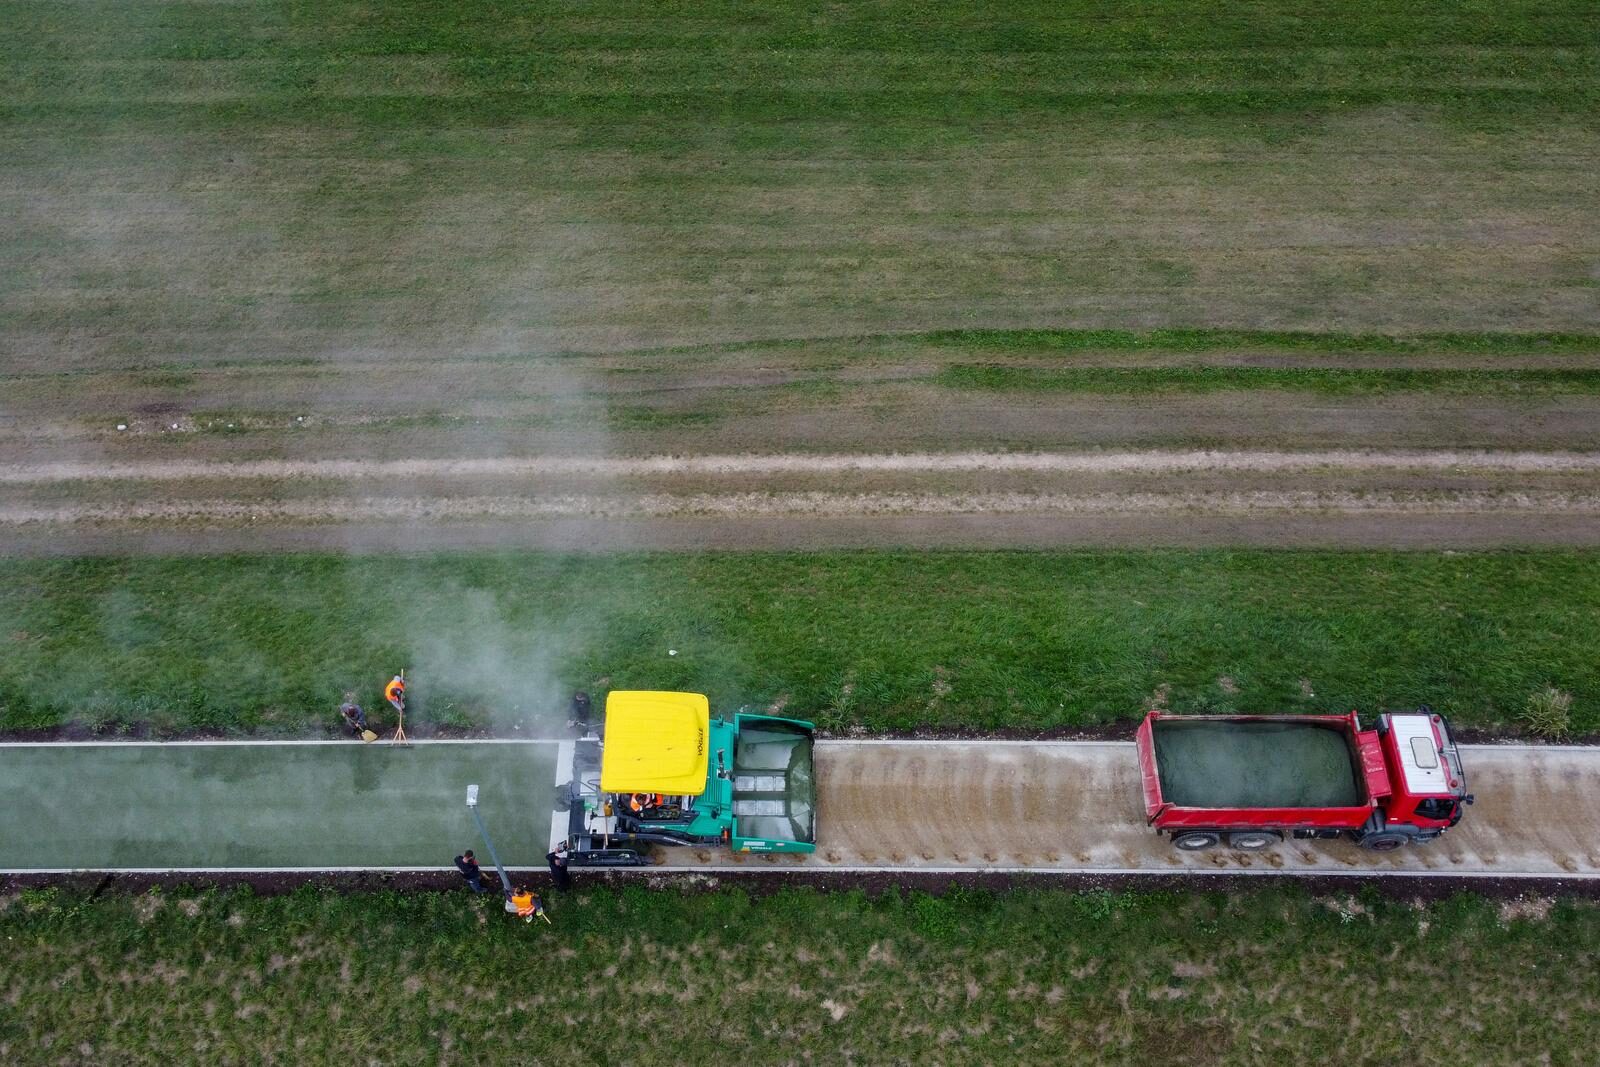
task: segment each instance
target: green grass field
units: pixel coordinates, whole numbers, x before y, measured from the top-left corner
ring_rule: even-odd
[[[1239,412],[1286,390],[1366,398],[1399,410],[1360,444],[1580,448],[1600,350],[1600,45],[1592,0],[1018,1],[1000,4],[564,0],[532,6],[481,0],[0,0],[0,462],[486,454],[1057,447],[1052,412],[995,430],[983,407],[1069,394],[1242,393]],[[1588,904],[1315,900],[1300,895],[838,894],[645,891],[563,897],[549,926],[514,923],[468,895],[0,892],[0,1063],[721,1062],[1586,1065],[1600,1046],[1600,912]],[[557,716],[571,688],[684,687],[814,718],[831,730],[1050,728],[1128,720],[1155,703],[1182,710],[1371,710],[1426,701],[1474,726],[1514,723],[1532,694],[1571,694],[1574,731],[1600,731],[1600,555],[1580,552],[1473,554],[1264,552],[884,553],[0,560],[0,729],[318,734],[346,689],[376,708],[378,684],[407,667],[416,723],[535,733]],[[1278,422],[1252,437],[1249,414],[1144,417],[1141,399],[1127,421],[1088,441],[1310,447]],[[1395,428],[1443,394],[1506,398]],[[171,488],[89,484],[90,499],[161,499]],[[72,501],[75,488],[43,485],[28,502]],[[317,774],[276,783],[314,801]]]
[[[534,729],[576,687],[692,688],[709,692],[719,707],[777,703],[835,729],[1055,727],[1133,718],[1158,701],[1180,710],[1366,710],[1427,702],[1470,725],[1513,723],[1533,692],[1552,685],[1572,693],[1575,730],[1600,727],[1600,682],[1593,650],[1600,627],[1600,558],[1585,552],[1448,553],[1290,552],[861,552],[840,553],[575,556],[518,553],[385,558],[318,556],[0,562],[0,612],[7,620],[0,666],[0,725],[13,729],[79,722],[115,731],[129,724],[292,733],[329,724],[341,693],[354,688],[375,708],[378,688],[395,669],[409,668],[417,720]]]
[[[68,1060],[144,1064],[179,1062],[573,1062],[613,1064],[852,1062],[965,1064],[1082,1062],[1194,1067],[1318,1062],[1439,1065],[1587,1065],[1600,1041],[1600,914],[1593,905],[1541,900],[1498,904],[1467,896],[1423,906],[1364,897],[1317,900],[1291,890],[1229,895],[1032,891],[924,895],[787,892],[755,899],[735,890],[690,895],[636,888],[555,898],[551,926],[514,922],[464,893],[343,896],[309,889],[275,899],[228,893],[84,897],[38,890],[0,896],[7,965],[0,979],[0,1057],[15,1063]]]
[[[23,265],[0,281],[0,357],[25,370],[580,349],[979,326],[1206,326],[1280,329],[1594,331],[1600,124],[1600,46],[1587,0],[1302,4],[1018,0],[1001,10],[897,0],[866,3],[563,2],[530,8],[452,0],[189,3],[182,0],[3,0],[0,24],[0,261]]]

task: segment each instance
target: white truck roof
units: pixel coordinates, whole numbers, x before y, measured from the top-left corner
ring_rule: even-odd
[[[1440,750],[1430,716],[1421,714],[1398,714],[1390,716],[1390,729],[1395,740],[1407,791],[1415,795],[1451,793],[1446,757]]]

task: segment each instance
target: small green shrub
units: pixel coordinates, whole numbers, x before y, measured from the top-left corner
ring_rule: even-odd
[[[955,907],[944,899],[919,892],[911,895],[911,908],[918,931],[930,940],[942,942],[954,940],[960,931],[961,925]]]
[[[1115,893],[1105,889],[1092,889],[1074,895],[1071,899],[1071,906],[1079,915],[1096,922],[1103,922],[1112,918],[1117,912],[1134,907],[1137,901],[1132,893],[1127,891]]]
[[[1570,715],[1573,699],[1571,694],[1553,686],[1549,686],[1530,695],[1524,708],[1522,719],[1531,731],[1540,736],[1553,738],[1565,736],[1570,730]]]

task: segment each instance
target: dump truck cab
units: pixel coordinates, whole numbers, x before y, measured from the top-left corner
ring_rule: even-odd
[[[740,712],[730,720],[711,717],[708,698],[702,694],[654,691],[615,691],[607,697],[602,735],[575,742],[574,777],[568,788],[570,862],[580,865],[626,866],[647,863],[642,850],[651,845],[725,846],[742,853],[812,852],[815,848],[815,787],[813,771],[813,724],[800,720]]]
[[[1471,803],[1457,745],[1444,717],[1424,708],[1415,713],[1379,715],[1375,732],[1384,759],[1387,783],[1374,786],[1374,798],[1382,804],[1387,825],[1408,825],[1434,836],[1460,821],[1464,804]]]

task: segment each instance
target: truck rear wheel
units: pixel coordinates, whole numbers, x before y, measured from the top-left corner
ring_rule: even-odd
[[[1221,841],[1221,835],[1213,831],[1189,831],[1173,835],[1172,843],[1176,848],[1186,851],[1198,851],[1215,847]]]
[[[1228,846],[1235,850],[1249,852],[1260,851],[1273,847],[1281,841],[1281,833],[1269,830],[1254,830],[1228,833]]]
[[[1392,831],[1379,831],[1366,834],[1359,838],[1358,843],[1361,847],[1372,851],[1387,852],[1396,850],[1406,845],[1410,839],[1409,835]]]

